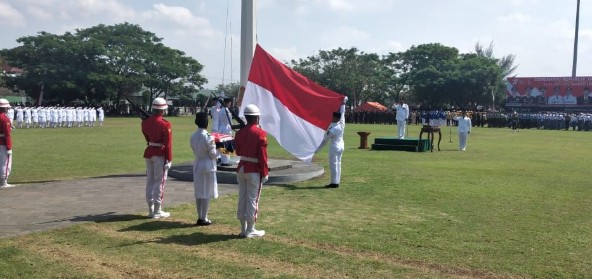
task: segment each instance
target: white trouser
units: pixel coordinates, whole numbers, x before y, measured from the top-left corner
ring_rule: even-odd
[[[208,220],[208,215],[210,199],[209,198],[207,199],[196,199],[196,207],[198,218],[199,219],[204,220]]]
[[[403,139],[404,139],[405,135],[406,121],[401,121],[397,120],[398,136],[398,138]]]
[[[8,155],[7,153],[7,149],[5,145],[0,145],[0,178],[3,179],[8,179],[9,176],[11,171],[12,159],[12,155]]]
[[[338,184],[340,183],[341,171],[341,161],[343,152],[343,148],[332,146],[329,149],[329,162],[331,173],[331,183],[334,184]]]
[[[467,142],[468,136],[468,132],[459,132],[459,149],[462,150],[466,149]]]
[[[245,221],[253,223],[256,222],[258,210],[258,204],[262,187],[260,175],[259,173],[244,173],[243,167],[241,167],[238,172],[237,176],[237,180],[239,188],[239,194],[237,214],[237,219],[241,221]]]
[[[164,190],[166,183],[167,178],[168,170],[165,169],[165,156],[154,156],[150,158],[145,158],[147,171],[146,174],[146,201],[150,204],[162,204],[164,196]]]

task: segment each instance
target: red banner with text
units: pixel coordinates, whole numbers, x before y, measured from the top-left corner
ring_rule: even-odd
[[[507,104],[540,105],[562,105],[567,106],[588,105],[592,105],[592,77],[529,77],[525,78],[521,77],[512,77],[507,79],[506,89],[507,89]]]

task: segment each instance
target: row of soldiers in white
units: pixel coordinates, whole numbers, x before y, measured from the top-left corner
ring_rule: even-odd
[[[100,107],[96,109],[92,107],[34,107],[26,107],[18,106],[14,108],[10,108],[7,115],[15,127],[16,128],[44,128],[49,127],[53,128],[60,127],[93,127],[98,119],[99,126],[103,126],[104,116],[104,110]]]

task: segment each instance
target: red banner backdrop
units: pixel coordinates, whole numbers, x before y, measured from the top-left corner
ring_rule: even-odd
[[[507,102],[555,105],[592,105],[592,77],[528,77],[526,78],[520,77],[507,78]]]

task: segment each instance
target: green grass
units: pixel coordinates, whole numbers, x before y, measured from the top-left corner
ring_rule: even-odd
[[[371,131],[370,144],[375,137],[392,136],[397,131],[395,126],[348,124],[346,129],[341,188],[329,190],[322,188],[328,181],[328,173],[320,178],[299,183],[266,187],[262,194],[258,227],[268,232],[264,238],[255,240],[237,239],[238,225],[235,219],[236,195],[221,197],[211,203],[211,217],[217,224],[206,228],[191,227],[195,212],[191,204],[172,208],[174,218],[158,221],[130,217],[106,222],[86,224],[14,238],[0,240],[0,278],[46,278],[50,277],[83,278],[190,278],[495,278],[590,278],[592,273],[592,232],[591,174],[592,158],[589,146],[592,132],[524,130],[514,134],[508,129],[473,128],[466,152],[456,151],[458,139],[453,128],[451,144],[448,128],[443,128],[442,151],[420,153],[360,150],[357,131]],[[46,181],[127,173],[141,173],[144,168],[142,153],[145,145],[137,119],[116,118],[107,120],[105,127],[77,129],[52,129],[14,130],[14,157],[12,182]],[[187,139],[194,128],[191,117],[171,118],[173,125],[175,162],[190,161],[192,156]],[[274,158],[291,158],[270,138],[269,155]],[[326,149],[313,159],[327,170]],[[417,135],[420,128],[411,125],[409,135]]]

